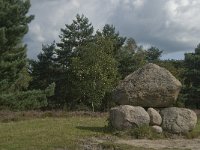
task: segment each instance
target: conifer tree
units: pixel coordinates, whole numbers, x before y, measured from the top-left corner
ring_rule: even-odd
[[[58,84],[59,89],[59,94],[62,98],[64,104],[61,105],[67,105],[67,107],[72,107],[74,102],[74,100],[73,102],[74,97],[72,94],[75,89],[74,89],[73,85],[74,79],[75,81],[74,76],[72,68],[72,59],[80,55],[80,51],[79,47],[83,46],[92,41],[93,39],[93,29],[94,31],[92,24],[88,21],[90,20],[83,15],[81,15],[77,14],[75,20],[70,24],[66,24],[64,29],[61,29],[60,41],[62,42],[58,43],[57,42],[58,49],[56,50],[57,58],[57,62],[60,66],[60,72]]]
[[[188,100],[186,101],[186,105],[192,105],[196,107],[196,108],[200,108],[200,44],[198,44],[196,48],[194,53],[186,53],[185,56],[185,68],[186,66],[185,75],[185,83],[186,87],[185,90],[184,90]]]
[[[163,51],[162,51],[157,48],[152,46],[151,48],[150,46],[150,48],[146,50],[146,57],[147,61],[152,63],[158,61],[159,61],[160,58]]]
[[[39,59],[37,60],[30,60],[30,66],[29,68],[32,79],[32,80],[29,87],[31,89],[36,89],[45,90],[45,88],[49,86],[52,83],[54,83],[59,86],[56,86],[55,89],[55,94],[47,99],[48,103],[48,109],[53,108],[59,108],[63,103],[63,98],[62,98],[60,93],[61,91],[61,86],[60,88],[61,83],[60,78],[60,66],[56,63],[56,59],[57,59],[55,54],[56,50],[56,46],[55,42],[54,42],[49,45],[43,45],[42,48],[42,52],[38,54],[37,58]]]
[[[28,73],[27,60],[26,51],[27,51],[26,47],[23,43],[23,39],[24,35],[28,32],[28,25],[34,17],[31,15],[27,16],[28,11],[31,5],[29,0],[0,0],[0,107],[7,107],[11,109],[33,109],[42,107],[47,105],[46,97],[47,95],[51,96],[53,93],[53,89],[55,85],[53,84],[48,88],[44,91],[36,90],[30,91],[26,91],[29,84],[30,79],[31,79]]]
[[[37,60],[30,60],[30,72],[32,79],[31,84],[30,82],[30,87],[33,89],[44,89],[50,84],[54,82],[55,82],[56,79],[54,78],[57,78],[55,73],[57,72],[55,71],[57,67],[55,61],[56,57],[55,56],[55,42],[51,43],[53,44],[47,45],[43,45],[42,48],[42,52],[38,54],[37,58],[39,59]]]
[[[113,44],[113,57],[115,57],[116,58],[118,54],[126,39],[126,37],[124,37],[120,36],[119,31],[118,33],[113,25],[106,24],[103,28],[104,29],[100,32],[101,31],[97,31],[96,35],[101,36],[105,39],[108,40],[112,40]]]
[[[26,46],[22,42],[24,36],[28,31],[28,23],[30,23],[33,18],[33,15],[27,16],[26,15],[30,7],[30,2],[28,1],[16,0],[0,0],[0,35],[0,89],[1,93],[5,93],[14,92],[26,89],[28,86],[28,82],[30,81],[30,77],[28,76],[27,69],[26,50]]]
[[[69,69],[70,67],[71,58],[74,56],[76,56],[79,54],[78,47],[81,46],[82,46],[93,40],[93,27],[90,22],[89,24],[89,19],[82,15],[77,14],[76,17],[76,18],[70,25],[66,24],[64,29],[61,29],[61,35],[59,36],[61,41],[60,43],[57,43],[58,48],[59,48],[57,51],[58,58],[58,62],[62,65],[64,69]]]

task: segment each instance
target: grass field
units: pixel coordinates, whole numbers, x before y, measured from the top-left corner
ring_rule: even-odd
[[[4,115],[0,114],[1,119],[0,122],[0,150],[75,150],[80,148],[81,141],[85,139],[86,140],[91,138],[89,137],[103,137],[108,136],[112,137],[112,135],[106,132],[105,127],[107,124],[107,114],[99,115],[93,115],[95,116],[87,115],[73,114],[69,115],[63,114],[58,116],[53,113],[40,114],[38,115],[37,113],[30,118],[30,113],[29,115],[21,113],[15,115],[8,113],[7,117]],[[196,129],[195,128],[195,133],[200,131],[200,120]],[[126,149],[130,149],[126,146],[125,144]],[[51,115],[54,114],[55,116]]]
[[[102,136],[104,127],[106,124],[106,117],[102,117],[78,116],[73,116],[65,118],[55,118],[51,117],[29,120],[13,122],[4,123],[0,123],[0,149],[3,150],[43,150],[68,149],[70,150],[78,148],[78,144],[79,140],[92,136]]]

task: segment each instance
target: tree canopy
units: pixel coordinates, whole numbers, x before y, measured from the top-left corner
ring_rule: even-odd
[[[23,43],[23,39],[28,31],[28,24],[34,19],[34,15],[28,15],[29,8],[31,7],[29,0],[0,0],[0,91],[0,109],[4,107],[12,109],[19,109],[23,110],[30,109],[67,109],[72,110],[76,109],[83,110],[105,110],[113,104],[111,96],[112,91],[121,79],[122,79],[147,63],[155,63],[166,68],[176,77],[181,81],[184,87],[180,95],[180,99],[182,103],[195,105],[196,107],[200,108],[200,83],[200,43],[193,53],[185,53],[185,60],[164,60],[160,59],[163,51],[153,45],[147,49],[137,43],[133,37],[128,38],[120,35],[119,31],[117,31],[114,25],[105,24],[102,29],[95,31],[93,25],[86,16],[77,14],[71,24],[65,24],[64,28],[61,28],[60,38],[59,42],[54,42],[42,46],[42,51],[38,55],[36,60],[27,60],[27,46]]]
[[[26,53],[27,49],[25,44],[23,44],[23,38],[28,31],[28,24],[33,20],[34,16],[32,15],[27,15],[28,12],[31,5],[29,0],[0,0],[0,60],[0,107],[8,107],[14,109],[30,109],[39,108],[47,105],[46,97],[47,95],[52,96],[53,92],[54,85],[53,84],[45,91],[35,90],[31,91],[27,91],[28,86],[31,79],[28,72],[28,65]]]

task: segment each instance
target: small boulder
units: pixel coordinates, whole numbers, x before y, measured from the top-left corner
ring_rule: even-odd
[[[148,114],[145,110],[144,108],[140,107],[136,107],[128,105],[122,105],[117,107],[111,108],[110,112],[110,116],[109,121],[110,119],[110,124],[116,129],[121,130],[134,127],[139,127],[145,125],[149,125],[150,119],[149,115]]]
[[[161,125],[162,121],[162,119],[160,115],[156,110],[152,108],[148,108],[147,113],[149,114],[150,118],[150,125]]]
[[[161,114],[163,120],[162,122],[162,126],[163,130],[173,133],[185,133],[190,131],[195,128],[197,121],[197,116],[195,112],[189,109],[184,108],[170,107],[171,108],[166,108],[162,110],[161,110],[160,114]]]
[[[182,86],[180,82],[167,70],[155,64],[149,63],[126,77],[119,84],[116,88],[113,93],[113,99],[117,102],[122,105],[129,105],[145,107],[154,107],[152,108],[161,107],[169,107],[173,105],[176,101],[180,90]]]
[[[162,127],[154,125],[155,126],[151,126],[152,130],[156,132],[157,133],[162,133],[163,131]]]

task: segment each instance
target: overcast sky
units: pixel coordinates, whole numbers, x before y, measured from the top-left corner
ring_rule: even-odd
[[[163,59],[180,59],[184,58],[184,52],[192,52],[196,46],[200,41],[200,0],[31,0],[32,5],[29,13],[35,15],[35,18],[30,25],[29,33],[25,36],[25,41],[28,45],[28,58],[36,58],[36,56],[41,50],[42,44],[49,44],[54,40],[59,42],[60,29],[65,27],[65,24],[71,24],[77,13],[82,14],[89,18],[96,30],[101,29],[106,23],[114,25],[121,35],[134,38],[138,44],[147,46],[152,45],[164,50]]]

